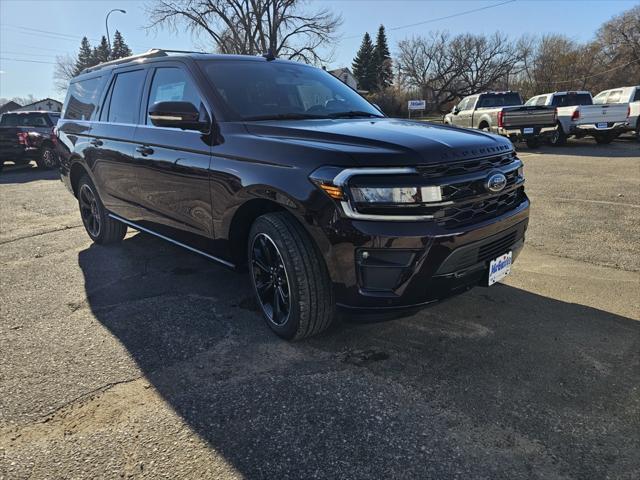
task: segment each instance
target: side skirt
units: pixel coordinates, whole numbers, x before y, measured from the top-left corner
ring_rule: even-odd
[[[214,256],[192,247],[177,241],[168,237],[134,223],[112,213],[108,213],[110,217],[127,225],[139,231],[153,235],[164,240],[210,259],[231,268],[235,268],[237,266],[232,263]]]

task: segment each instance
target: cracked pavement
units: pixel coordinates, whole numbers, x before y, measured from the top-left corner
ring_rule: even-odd
[[[640,154],[636,143],[620,141],[605,147],[584,139],[558,149],[522,150],[533,209],[527,245],[505,284],[477,289],[408,317],[374,322],[362,317],[346,318],[321,336],[299,343],[285,343],[272,334],[257,313],[247,278],[150,236],[132,231],[119,246],[93,247],[80,224],[76,204],[53,172],[5,167],[0,182],[0,479],[45,478],[315,478],[634,479],[640,478],[640,232]]]

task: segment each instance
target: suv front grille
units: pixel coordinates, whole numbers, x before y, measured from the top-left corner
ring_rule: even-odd
[[[514,208],[522,202],[524,189],[521,187],[507,193],[483,200],[445,208],[441,212],[441,216],[436,217],[436,222],[440,225],[449,228],[453,228],[479,222],[485,220],[498,216]]]
[[[485,158],[440,164],[432,165],[426,165],[417,167],[418,173],[425,177],[434,178],[463,175],[471,173],[495,170],[510,164],[516,159],[515,155],[512,151],[511,153],[498,155]]]

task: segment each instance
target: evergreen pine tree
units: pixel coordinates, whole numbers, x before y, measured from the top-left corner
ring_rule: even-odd
[[[120,32],[116,30],[114,35],[111,52],[110,59],[116,59],[126,57],[132,55],[131,49],[129,48]]]
[[[353,61],[353,73],[358,82],[358,88],[364,90],[373,90],[376,86],[376,75],[374,57],[374,47],[367,31],[364,36],[359,50]]]
[[[380,25],[377,36],[374,51],[374,60],[376,76],[376,84],[377,90],[383,90],[393,84],[393,79],[392,62],[388,45],[384,26]]]
[[[78,75],[82,70],[92,65],[92,50],[88,40],[86,36],[82,38],[81,44],[75,65],[75,70],[74,75]]]
[[[106,37],[102,35],[101,41],[99,45],[93,49],[92,56],[92,61],[94,65],[108,61],[110,56],[110,51]]]

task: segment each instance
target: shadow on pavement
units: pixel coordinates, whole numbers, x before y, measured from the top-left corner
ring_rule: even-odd
[[[630,140],[626,138],[620,138],[615,140],[611,143],[601,145],[596,143],[594,139],[590,138],[584,138],[582,139],[568,139],[565,145],[555,147],[550,145],[542,145],[538,148],[534,149],[522,148],[517,148],[518,152],[525,153],[530,153],[540,155],[566,155],[592,157],[612,158],[633,157],[638,157],[639,144],[634,140]]]
[[[22,166],[17,166],[12,168],[5,164],[4,168],[0,174],[0,184],[20,184],[40,180],[60,180],[60,175],[57,169],[46,170],[40,169],[33,164]]]
[[[86,295],[93,314],[126,348],[152,385],[193,430],[247,478],[560,478],[631,478],[640,466],[640,393],[640,322],[603,311],[548,298],[504,285],[489,289],[478,289],[404,319],[372,324],[344,323],[309,341],[291,344],[277,339],[254,311],[248,279],[146,235],[138,234],[113,247],[93,246],[79,253],[78,261],[85,278]]]

